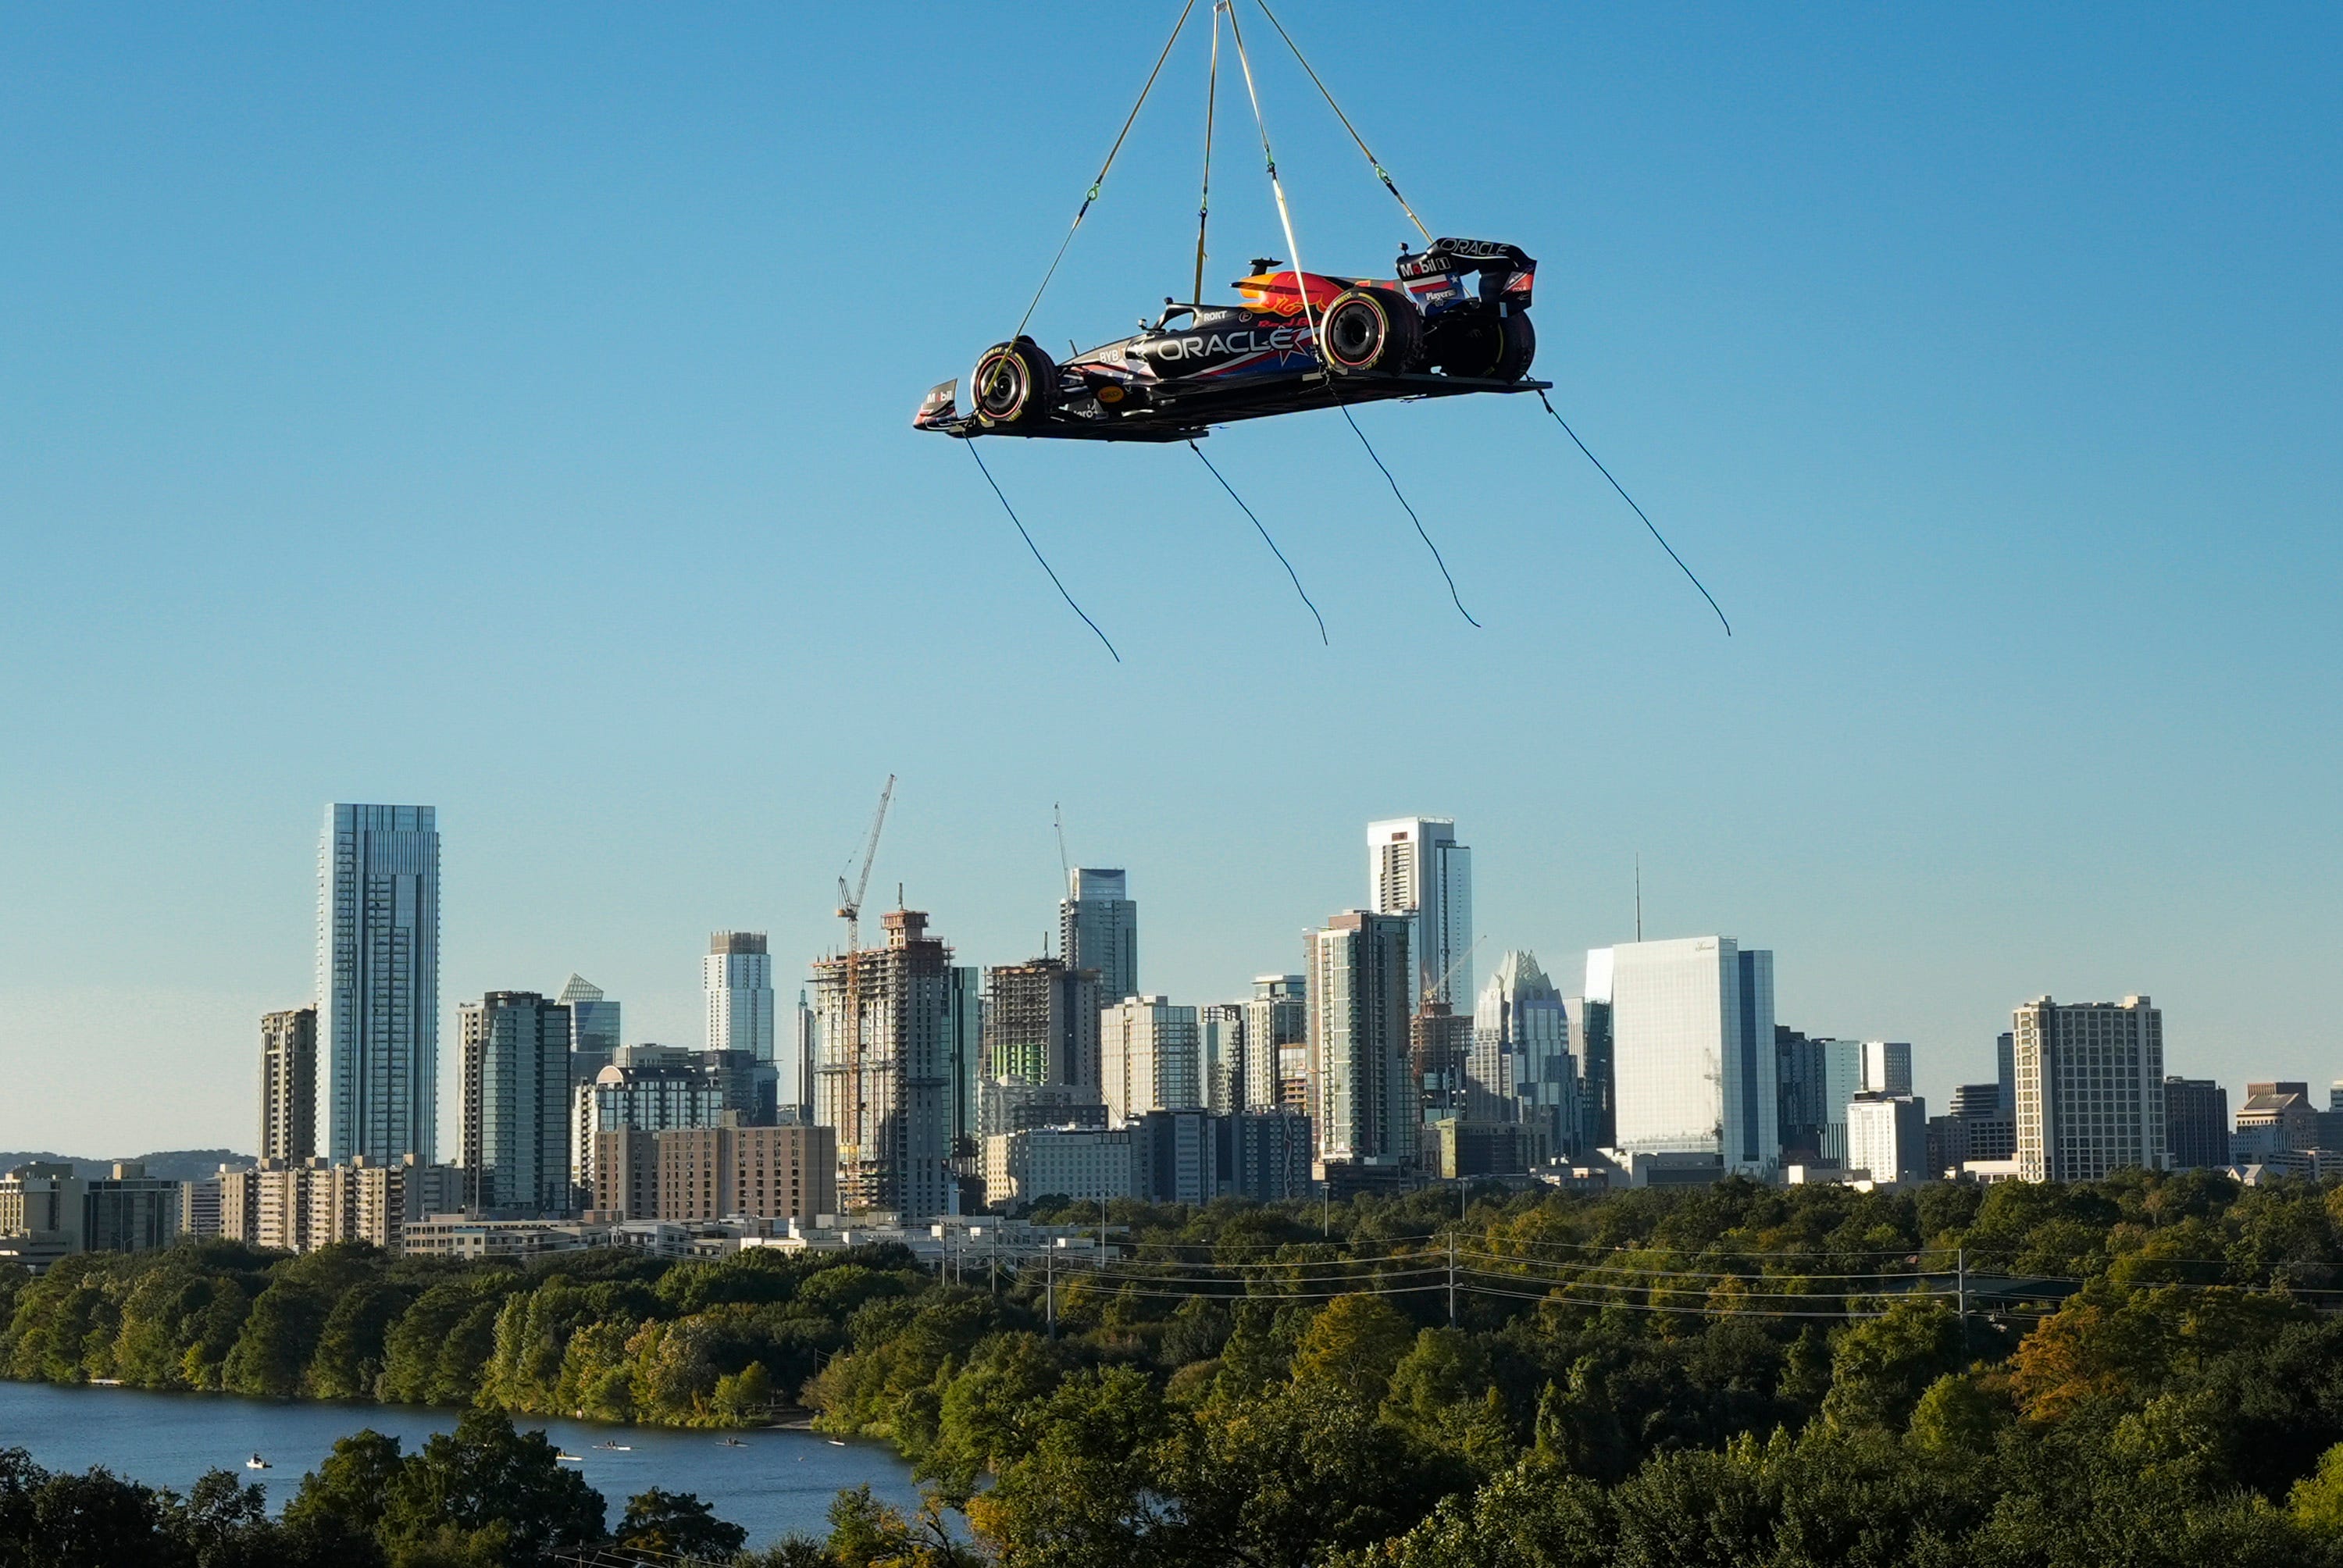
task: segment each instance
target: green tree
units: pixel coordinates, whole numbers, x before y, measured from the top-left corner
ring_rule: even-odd
[[[466,1411],[454,1432],[436,1434],[401,1467],[381,1529],[390,1540],[427,1540],[450,1533],[470,1546],[491,1545],[506,1563],[522,1565],[550,1563],[561,1552],[571,1552],[604,1538],[605,1503],[578,1472],[563,1469],[542,1432],[518,1432],[500,1411]]]
[[[1839,1430],[1878,1428],[1901,1431],[1929,1384],[1961,1363],[1960,1321],[1940,1301],[1897,1301],[1885,1312],[1857,1323],[1838,1339],[1833,1358],[1831,1388],[1821,1407],[1825,1420]]]
[[[714,1561],[727,1560],[744,1546],[748,1533],[743,1527],[716,1518],[711,1508],[693,1493],[671,1493],[655,1487],[629,1499],[614,1539],[618,1546],[678,1557]]]
[[[1376,1295],[1363,1292],[1337,1297],[1314,1317],[1302,1336],[1294,1362],[1294,1381],[1319,1383],[1374,1405],[1386,1395],[1393,1372],[1415,1344],[1416,1330],[1407,1318]]]

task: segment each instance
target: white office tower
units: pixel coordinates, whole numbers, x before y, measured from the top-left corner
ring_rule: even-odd
[[[523,1217],[568,1213],[571,1208],[573,1079],[571,1075],[572,1020],[566,1008],[534,992],[495,991],[459,1007],[459,1162],[466,1173],[467,1206]]]
[[[951,1009],[956,981],[950,947],[926,932],[926,913],[900,908],[882,916],[886,946],[817,960],[810,979],[821,1055],[816,1074],[815,1122],[837,1130],[840,1203],[848,1213],[890,1212],[917,1224],[956,1211],[957,1189],[950,1171],[953,1105],[952,1057],[959,1037]]]
[[[1856,1094],[1846,1108],[1849,1168],[1863,1171],[1876,1183],[1911,1183],[1927,1179],[1927,1120],[1925,1101],[1907,1093],[1868,1090]]]
[[[1474,995],[1470,951],[1473,941],[1471,850],[1456,841],[1454,823],[1451,819],[1411,818],[1373,822],[1367,827],[1371,906],[1375,913],[1409,915],[1412,923],[1409,1010],[1413,1014],[1426,993],[1463,1013]]]
[[[570,1020],[570,1069],[573,1084],[590,1081],[604,1066],[609,1065],[621,1043],[621,1004],[573,971],[556,1000],[568,1010]]]
[[[775,1008],[767,935],[761,932],[719,931],[711,934],[709,950],[703,960],[703,985],[706,1000],[708,1049],[744,1051],[767,1063],[775,1060]]]
[[[1245,1037],[1244,1110],[1274,1111],[1281,1106],[1280,1050],[1308,1045],[1309,1019],[1306,979],[1299,974],[1256,976],[1252,999],[1246,1003]]]
[[[1150,1111],[1200,1109],[1202,1103],[1198,1010],[1192,1006],[1173,1006],[1162,996],[1130,997],[1102,1008],[1100,1021],[1101,1090],[1111,1124],[1121,1125]]]
[[[423,1164],[436,1163],[439,839],[434,807],[335,803],[327,811],[320,847],[317,978],[325,1063],[329,1159],[340,1164],[358,1155],[387,1166],[413,1153]]]
[[[1626,1152],[1703,1152],[1717,1155],[1726,1171],[1765,1178],[1778,1170],[1780,1152],[1772,952],[1741,950],[1734,938],[1708,937],[1619,945],[1588,954],[1587,999],[1612,1003],[1616,1148]]]
[[[2167,1164],[2164,1073],[2160,1013],[2144,995],[2116,1003],[2058,1004],[2045,995],[2014,1011],[2014,1062],[2016,1083],[2016,1127],[2018,1174],[2023,1181],[2096,1181],[2126,1167],[2161,1169]]]
[[[1247,1003],[1219,1003],[1202,1006],[1197,1010],[1203,1109],[1226,1114],[1245,1109],[1245,1092],[1247,1048],[1244,1030]]]
[[[1578,1120],[1578,1080],[1565,1002],[1531,953],[1507,952],[1483,988],[1473,1016],[1473,1041],[1464,1067],[1476,1101],[1493,1101],[1502,1120],[1534,1129],[1544,1158],[1558,1157],[1574,1139]]]
[[[1410,915],[1353,911],[1335,916],[1307,938],[1309,1022],[1310,1108],[1315,1125],[1318,1162],[1399,1167],[1414,1156],[1417,1116],[1409,1064],[1412,964]]]
[[[1895,1094],[1912,1093],[1912,1049],[1909,1043],[1875,1040],[1861,1042],[1862,1091]]]
[[[1074,869],[1069,871],[1068,897],[1061,902],[1061,956],[1068,969],[1097,970],[1101,1001],[1107,1005],[1139,993],[1136,903],[1128,897],[1125,871],[1120,869]]]

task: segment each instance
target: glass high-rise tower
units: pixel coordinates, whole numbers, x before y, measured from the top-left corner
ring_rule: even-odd
[[[1412,970],[1408,1004],[1412,1013],[1427,995],[1461,1013],[1470,1011],[1474,997],[1472,963],[1472,867],[1470,848],[1457,842],[1453,819],[1412,818],[1375,821],[1367,827],[1371,907],[1373,912],[1410,916]]]
[[[1070,970],[1095,970],[1099,978],[1099,1000],[1103,1007],[1138,994],[1136,905],[1128,896],[1126,873],[1121,869],[1083,869],[1070,870],[1068,895],[1061,903],[1061,955]]]
[[[743,1051],[768,1064],[775,1060],[775,1008],[768,940],[764,932],[719,931],[711,935],[709,950],[702,960],[709,1050]]]
[[[339,1164],[357,1155],[389,1165],[412,1153],[425,1164],[437,1163],[438,875],[440,844],[434,807],[336,803],[327,809],[320,846],[318,979],[330,1159]]]
[[[1589,951],[1587,999],[1610,1003],[1616,1148],[1633,1152],[1714,1154],[1726,1171],[1765,1177],[1779,1168],[1781,1149],[1772,952],[1744,949],[1732,938],[1714,936],[1677,940],[1639,942]]]

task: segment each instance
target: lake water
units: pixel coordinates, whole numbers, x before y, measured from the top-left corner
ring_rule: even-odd
[[[453,1430],[459,1412],[420,1407],[264,1401],[228,1396],[0,1382],[0,1448],[22,1446],[48,1471],[81,1472],[96,1465],[150,1485],[186,1492],[206,1469],[220,1468],[266,1487],[272,1513],[280,1510],[337,1439],[367,1427],[397,1437],[410,1454],[432,1433]],[[877,1496],[910,1511],[920,1500],[908,1466],[889,1448],[861,1441],[837,1447],[821,1434],[774,1429],[735,1432],[743,1447],[725,1447],[720,1434],[518,1416],[517,1427],[543,1430],[564,1452],[583,1456],[578,1468],[607,1501],[608,1524],[617,1524],[628,1498],[652,1486],[698,1494],[721,1518],[747,1528],[753,1546],[794,1532],[822,1535],[827,1510],[837,1491],[868,1483]],[[243,1467],[256,1451],[273,1466],[258,1473]],[[591,1446],[605,1441],[629,1445],[623,1453]]]

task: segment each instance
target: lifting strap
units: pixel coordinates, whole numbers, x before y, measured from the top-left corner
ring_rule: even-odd
[[[1090,186],[1068,230],[1010,340],[1012,344],[1024,334],[1033,314],[1090,208],[1101,193],[1103,182],[1184,26],[1196,0],[1187,0],[1137,99],[1113,143],[1096,178]],[[1005,367],[1009,356],[1003,355],[995,364],[992,373],[996,377]],[[981,391],[972,387],[972,393],[980,403]]]
[[[1431,244],[1433,236],[1402,194],[1390,175],[1342,110],[1331,93],[1264,0],[1257,0],[1262,12],[1281,36],[1366,158],[1376,176],[1390,192],[1426,242]]]
[[[1201,304],[1202,297],[1202,276],[1206,256],[1206,232],[1208,221],[1210,180],[1216,102],[1220,15],[1230,0],[1213,0],[1212,25],[1204,134],[1202,181],[1199,210],[1199,228],[1192,302]]]
[[[1228,10],[1232,35],[1247,85],[1248,95],[1261,136],[1267,170],[1287,244],[1295,283],[1321,365],[1325,390],[1382,473],[1437,564],[1460,615],[1477,628],[1481,625],[1463,605],[1453,578],[1438,549],[1406,498],[1340,397],[1334,375],[1327,359],[1321,317],[1310,300],[1289,211],[1259,103],[1257,91],[1232,3]]]
[[[1302,266],[1286,200],[1259,102],[1256,87],[1234,6],[1228,6],[1230,27],[1262,142],[1267,173],[1272,187],[1306,322],[1310,325],[1313,342],[1321,341],[1319,316],[1311,303],[1303,278]],[[1321,342],[1320,356],[1324,358]]]

